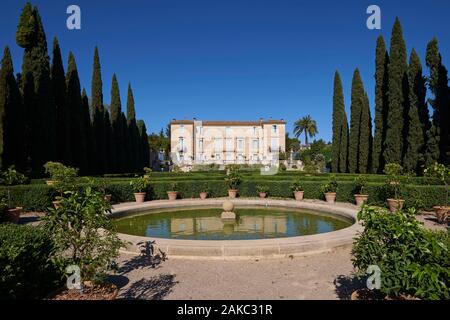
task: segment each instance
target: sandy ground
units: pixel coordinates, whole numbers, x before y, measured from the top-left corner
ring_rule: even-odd
[[[120,271],[111,279],[120,287],[119,298],[130,299],[266,299],[341,299],[348,298],[354,287],[360,285],[351,282],[349,278],[353,269],[350,258],[350,248],[339,248],[334,252],[300,257],[280,259],[269,259],[237,261],[212,261],[186,260],[176,259],[163,261],[153,269],[144,258],[122,254],[120,258]]]

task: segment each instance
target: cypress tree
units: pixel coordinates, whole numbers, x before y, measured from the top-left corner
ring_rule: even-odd
[[[93,70],[92,80],[91,84],[91,88],[93,120],[93,125],[95,138],[96,152],[96,173],[104,173],[106,164],[106,155],[105,124],[105,115],[103,101],[102,85],[101,70],[98,48],[95,47],[94,55]]]
[[[67,100],[66,93],[67,95],[66,81],[60,48],[56,36],[53,41],[51,75],[53,89],[54,99],[56,107],[56,159],[60,162],[68,164],[72,162],[71,158],[70,119],[66,104]]]
[[[140,154],[142,155],[141,158],[140,168],[148,167],[149,165],[150,152],[148,140],[148,135],[146,129],[145,123],[143,120],[139,120],[137,123],[138,130],[139,134],[139,144]]]
[[[68,65],[66,78],[67,94],[67,104],[70,117],[70,135],[71,139],[70,144],[73,153],[71,165],[80,168],[81,173],[85,171],[87,161],[86,156],[86,137],[82,130],[81,115],[82,106],[81,93],[81,88],[76,64],[74,56],[70,51],[68,59]]]
[[[132,171],[130,169],[132,165],[133,161],[136,161],[133,158],[131,153],[132,149],[131,143],[130,134],[127,123],[127,119],[124,112],[121,112],[120,119],[122,132],[123,142],[124,140],[123,147],[123,153],[124,151],[123,160],[124,161],[122,171],[127,173]]]
[[[56,133],[55,129],[56,115],[56,110],[53,98],[52,87],[50,77],[50,63],[48,54],[46,37],[40,16],[36,7],[32,7],[28,2],[23,9],[16,32],[16,38],[18,45],[24,48],[24,55],[22,67],[23,84],[22,91],[26,91],[28,96],[24,97],[24,101],[31,104],[26,106],[30,123],[28,122],[30,143],[29,154],[30,161],[32,166],[35,171],[42,171],[42,166],[46,161],[55,159],[56,151]],[[33,97],[29,89],[32,87],[28,80],[33,80]],[[24,89],[26,84],[27,90]]]
[[[365,94],[360,74],[358,67],[354,72],[352,80],[351,99],[351,107],[350,126],[349,143],[348,164],[348,168],[350,173],[354,173],[358,172],[359,166],[359,147],[361,124],[361,117],[363,106],[365,103]]]
[[[428,116],[428,112],[425,100],[426,93],[425,80],[422,74],[422,68],[420,59],[414,48],[411,53],[408,71],[409,89],[409,103],[408,120],[406,140],[406,152],[403,160],[404,168],[409,171],[420,173],[420,169],[424,164],[424,159],[426,132],[429,125],[429,118],[424,116],[425,112]]]
[[[408,101],[407,57],[406,50],[406,46],[403,38],[402,29],[399,19],[396,18],[392,31],[390,47],[390,59],[388,69],[388,91],[389,93],[387,118],[386,137],[384,143],[384,150],[383,154],[386,163],[396,163],[401,164],[402,158],[404,151],[404,133],[405,112]]]
[[[121,112],[121,102],[119,88],[116,76],[114,73],[112,80],[111,93],[111,112],[112,132],[112,136],[114,148],[113,164],[114,172],[124,172],[124,145],[122,123]]]
[[[375,79],[376,83],[375,88],[375,133],[373,142],[372,163],[372,169],[374,173],[380,173],[383,171],[385,162],[383,156],[386,133],[386,122],[388,107],[388,71],[389,57],[383,36],[379,36],[377,40],[376,51],[376,66]]]
[[[340,76],[336,71],[334,81],[333,108],[333,121],[332,166],[333,172],[347,172],[348,140],[348,127],[347,118],[345,110],[344,98],[342,84]]]
[[[109,111],[105,108],[104,113],[104,133],[105,141],[104,139],[105,145],[105,161],[104,172],[112,172],[114,171],[113,166],[114,148],[113,143],[113,135],[111,123],[110,115]]]
[[[363,102],[362,104],[360,126],[359,132],[358,155],[358,169],[359,173],[366,173],[370,172],[371,168],[372,137],[372,121],[370,111],[369,100],[366,92],[364,92]]]
[[[448,83],[448,71],[442,64],[442,59],[439,51],[437,38],[433,38],[427,45],[426,58],[426,64],[430,71],[429,82],[429,88],[434,98],[429,101],[433,108],[432,127],[428,135],[429,139],[427,145],[427,165],[435,161],[439,161],[444,164],[450,164],[450,97]]]
[[[0,81],[0,167],[7,167],[14,165],[18,168],[22,169],[25,164],[24,136],[25,124],[22,117],[24,116],[20,90],[14,74],[13,64],[9,48],[5,46],[3,58],[1,62]]]
[[[89,101],[88,97],[84,88],[83,88],[82,92],[81,101],[82,105],[81,106],[81,126],[85,136],[86,144],[86,157],[87,163],[84,169],[86,173],[90,174],[94,173],[95,166],[93,165],[96,160],[94,156],[95,152],[95,143],[92,125],[91,121]]]
[[[129,169],[132,171],[138,171],[142,169],[141,165],[142,163],[142,155],[139,146],[140,142],[139,133],[137,126],[136,120],[134,99],[133,92],[130,83],[128,87],[127,102],[127,125],[129,134],[130,152],[131,160]]]

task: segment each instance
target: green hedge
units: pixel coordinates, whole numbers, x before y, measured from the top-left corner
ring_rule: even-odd
[[[31,184],[11,187],[10,188],[11,202],[15,205],[24,207],[25,211],[43,211],[52,206],[52,202],[56,193],[52,187],[42,184]],[[404,192],[405,206],[429,209],[435,205],[445,204],[445,187],[440,185],[417,185],[407,184],[403,186]],[[243,197],[252,197],[257,196],[256,188],[259,184],[269,186],[269,197],[293,198],[290,187],[293,182],[288,180],[268,180],[258,175],[259,179],[244,180],[238,194]],[[180,198],[197,198],[203,183],[207,183],[210,197],[227,197],[227,186],[221,178],[214,180],[177,180],[178,189]],[[113,201],[118,202],[134,201],[133,191],[128,180],[114,180],[108,180],[108,192],[112,194]],[[147,200],[167,199],[167,192],[171,187],[172,180],[152,180],[147,193]],[[384,183],[368,182],[366,189],[369,194],[368,204],[385,206],[386,195]],[[302,180],[302,184],[305,190],[305,199],[324,199],[320,189],[322,184],[329,180],[320,180],[314,181]],[[337,201],[346,202],[354,202],[354,181],[340,181],[338,184]],[[6,195],[6,188],[0,186],[0,195]]]
[[[50,258],[53,248],[52,239],[40,228],[27,225],[17,225],[6,223],[0,225],[0,299],[34,299],[43,297],[53,290],[61,284],[62,275],[51,261]]]

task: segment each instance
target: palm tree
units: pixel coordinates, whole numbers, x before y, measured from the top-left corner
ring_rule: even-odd
[[[310,115],[309,115],[297,120],[294,124],[294,134],[298,139],[303,132],[305,135],[305,144],[308,145],[308,136],[312,138],[313,137],[318,133],[316,121],[312,119]]]

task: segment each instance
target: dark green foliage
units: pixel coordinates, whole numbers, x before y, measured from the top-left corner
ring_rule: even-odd
[[[70,136],[71,128],[71,116],[67,104],[67,91],[65,74],[59,44],[57,39],[55,36],[53,43],[52,55],[53,54],[51,69],[51,77],[56,108],[56,144],[57,150],[56,159],[60,162],[67,164],[72,163],[71,146],[71,140]]]
[[[113,133],[112,129],[110,116],[109,112],[105,107],[104,114],[104,127],[105,157],[104,166],[103,168],[105,172],[112,172],[113,170],[114,145],[113,144]]]
[[[14,76],[14,71],[10,52],[8,47],[5,47],[4,54],[1,65],[0,78],[0,167],[8,167],[15,164],[18,168],[23,168],[25,164],[25,151],[24,147],[25,141],[24,130],[23,107],[19,87]]]
[[[429,127],[428,111],[425,100],[426,91],[425,80],[422,74],[422,68],[419,57],[414,49],[413,49],[411,54],[408,72],[409,86],[409,105],[406,141],[406,152],[403,161],[404,167],[407,172],[412,172],[419,173],[425,162],[425,145],[426,133]]]
[[[50,66],[45,33],[40,16],[36,7],[30,7],[28,3],[23,10],[23,20],[21,17],[17,30],[17,34],[16,38],[19,44],[25,48],[22,67],[22,89],[24,97],[25,113],[27,117],[27,137],[29,141],[27,152],[27,157],[32,170],[36,172],[41,172],[43,163],[56,157],[56,109],[53,97],[52,87],[50,77]],[[33,85],[29,82],[33,80]]]
[[[50,259],[54,247],[50,236],[39,227],[17,225],[9,224],[0,224],[0,271],[0,299],[31,299],[42,298],[62,284],[62,275],[57,269]]]
[[[372,139],[372,121],[370,111],[369,102],[368,98],[367,93],[364,93],[364,98],[361,112],[359,144],[358,167],[358,173],[369,173],[371,170]]]
[[[138,130],[139,130],[140,142],[139,146],[141,157],[141,162],[139,166],[141,168],[147,167],[149,166],[150,152],[150,148],[148,140],[148,136],[146,128],[145,123],[142,119],[137,122]]]
[[[141,165],[143,161],[143,157],[141,148],[140,136],[136,121],[135,112],[135,106],[133,92],[130,83],[128,87],[127,100],[127,122],[129,147],[128,152],[128,163],[130,164],[130,168],[134,171],[141,170],[142,166]]]
[[[393,213],[371,207],[364,207],[358,215],[358,220],[362,221],[364,230],[355,241],[352,251],[353,257],[353,264],[363,276],[370,265],[375,265],[379,267],[381,272],[381,292],[389,296],[412,295],[424,299],[450,299],[450,238],[448,233],[428,231],[414,216],[415,211]]]
[[[96,152],[95,147],[95,138],[91,120],[89,101],[85,89],[83,88],[81,99],[81,121],[80,125],[84,134],[86,141],[86,155],[87,163],[84,169],[84,173],[95,173],[95,168],[94,164],[96,160],[95,157]]]
[[[339,73],[336,71],[334,81],[333,110],[333,126],[332,159],[332,168],[333,172],[347,172],[348,142],[348,124],[345,109],[344,98],[342,84]]]
[[[350,174],[359,172],[364,173],[368,171],[368,156],[371,140],[370,133],[367,132],[369,123],[370,119],[370,112],[368,109],[368,100],[363,85],[360,74],[358,69],[356,69],[353,75],[351,101],[351,113],[350,126],[349,145],[348,166]]]
[[[375,92],[375,133],[373,142],[372,165],[372,169],[374,173],[382,173],[385,163],[384,158],[384,146],[386,134],[386,123],[388,108],[388,71],[389,57],[383,36],[379,36],[377,40],[376,53]]]
[[[403,38],[402,29],[399,19],[396,18],[392,31],[390,47],[390,59],[388,69],[388,95],[389,99],[386,126],[387,124],[386,137],[384,143],[384,155],[385,163],[396,163],[401,164],[404,152],[404,124],[407,117],[408,90],[407,67],[407,59],[406,46]]]
[[[426,60],[426,64],[430,71],[429,82],[429,87],[433,97],[429,101],[433,109],[432,122],[433,130],[428,133],[431,144],[428,148],[427,153],[428,165],[436,161],[439,161],[445,164],[450,164],[450,90],[448,86],[448,71],[442,63],[442,59],[439,51],[437,39],[433,38],[427,45]],[[439,151],[436,150],[435,144],[439,144]]]
[[[112,136],[114,148],[113,164],[113,170],[110,172],[126,172],[127,164],[125,158],[125,141],[123,136],[124,132],[122,125],[123,125],[122,118],[121,101],[118,83],[115,73],[113,76],[111,90],[111,114],[112,132]]]
[[[107,172],[106,167],[106,153],[105,120],[103,100],[102,86],[101,69],[98,49],[96,46],[94,53],[93,72],[91,86],[91,90],[93,121],[93,126],[95,139],[96,153],[96,172],[101,173]]]

